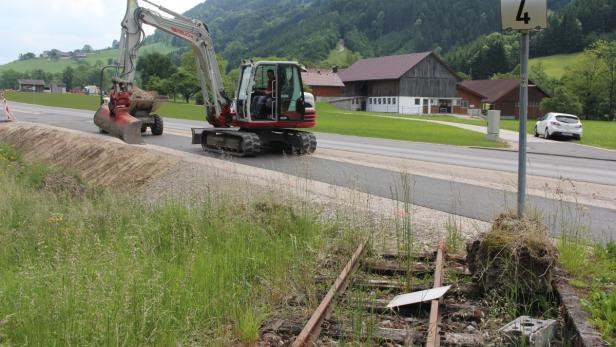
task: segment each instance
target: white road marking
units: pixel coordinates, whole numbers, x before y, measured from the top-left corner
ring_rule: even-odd
[[[41,115],[44,113],[42,112],[38,112],[28,111],[20,109],[12,108],[12,111],[15,113],[20,113],[36,115]]]

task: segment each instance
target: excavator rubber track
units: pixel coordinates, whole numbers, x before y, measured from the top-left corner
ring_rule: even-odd
[[[213,128],[215,129],[202,129],[200,143],[203,149],[208,152],[231,155],[231,156],[246,157],[256,156],[260,152],[261,148],[260,139],[258,135],[254,133],[234,130],[219,129]]]
[[[305,155],[309,155],[315,152],[317,145],[317,141],[315,135],[309,132],[288,129],[258,130],[242,129],[238,130],[214,128],[192,128],[192,144],[200,144],[205,151],[209,152],[241,157],[255,156],[264,151],[270,149],[282,149],[286,154]]]
[[[317,142],[316,137],[313,133],[308,132],[293,130],[284,130],[286,139],[285,144],[287,153],[299,155],[308,155],[314,153],[317,147]]]

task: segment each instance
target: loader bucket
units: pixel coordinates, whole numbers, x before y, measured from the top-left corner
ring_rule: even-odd
[[[141,133],[142,122],[129,114],[128,109],[124,110],[119,110],[115,115],[111,115],[109,108],[106,104],[103,104],[96,113],[94,117],[94,122],[101,130],[121,139],[128,144],[139,144],[143,143]]]

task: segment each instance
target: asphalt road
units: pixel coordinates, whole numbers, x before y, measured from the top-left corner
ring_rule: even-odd
[[[480,186],[423,176],[404,177],[398,172],[313,157],[287,157],[276,154],[265,154],[255,158],[233,158],[239,163],[286,173],[328,183],[351,188],[382,197],[396,199],[403,179],[409,179],[413,188],[413,203],[418,205],[490,222],[500,211],[516,207],[516,194]],[[364,138],[326,134],[317,134],[319,147],[377,155],[385,157],[395,157],[469,167],[513,172],[517,172],[517,152],[511,151],[493,150]],[[536,143],[530,150],[527,170],[530,175],[561,178],[616,186],[616,153],[568,143]],[[528,204],[542,212],[549,222],[552,232],[558,232],[564,227],[579,223],[587,225],[595,239],[616,239],[616,210],[580,205],[529,195]],[[10,103],[18,120],[48,124],[91,133],[98,133],[89,111],[64,109],[15,103]],[[144,136],[147,143],[171,148],[199,155],[211,155],[203,152],[199,146],[190,144],[190,139],[185,136],[174,135],[174,131],[206,126],[204,122],[187,121],[168,118],[164,122],[168,133],[161,137]]]

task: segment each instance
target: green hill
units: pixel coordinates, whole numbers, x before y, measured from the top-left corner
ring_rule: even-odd
[[[531,66],[536,65],[542,63],[546,73],[549,77],[558,79],[562,77],[566,71],[566,67],[573,65],[581,53],[574,53],[570,54],[561,54],[531,59],[530,64]]]
[[[432,50],[443,54],[455,47],[471,42],[480,36],[500,30],[500,2],[493,0],[462,1],[458,0],[234,0],[209,0],[186,12],[187,16],[200,19],[209,26],[217,50],[229,62],[229,66],[237,66],[241,59],[269,56],[277,56],[300,61],[309,65],[330,65],[335,63],[344,66],[359,56],[368,57]],[[184,43],[159,31],[151,38],[149,42],[169,42],[180,47]],[[571,0],[550,0],[550,8],[555,9],[568,4]],[[338,49],[341,42],[348,52]]]
[[[0,72],[8,70],[12,70],[23,73],[32,71],[39,68],[47,73],[61,73],[66,67],[71,66],[75,67],[84,61],[92,65],[99,63],[103,65],[107,65],[110,59],[115,60],[117,57],[117,49],[107,49],[88,54],[86,58],[77,60],[70,58],[66,58],[55,60],[40,58],[22,61],[17,61],[2,65],[0,65]],[[140,51],[142,55],[148,52],[158,52],[166,54],[178,49],[165,43],[156,43],[144,46]]]

